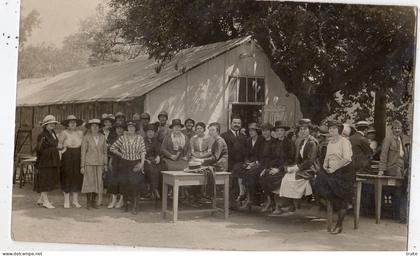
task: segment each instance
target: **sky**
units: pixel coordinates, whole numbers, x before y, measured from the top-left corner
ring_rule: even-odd
[[[41,22],[40,26],[33,31],[31,36],[29,39],[27,44],[34,45],[38,45],[44,42],[50,44],[54,44],[60,47],[64,38],[69,35],[77,32],[80,21],[94,14],[98,3],[104,2],[104,0],[22,0],[21,2],[23,9],[20,16],[24,16],[34,9],[40,13]]]

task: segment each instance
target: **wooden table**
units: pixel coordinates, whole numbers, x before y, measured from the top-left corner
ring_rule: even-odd
[[[216,198],[214,198],[212,204],[212,208],[208,209],[194,210],[186,210],[180,211],[178,210],[179,188],[182,186],[205,185],[205,178],[204,174],[193,173],[189,173],[182,171],[162,171],[163,178],[162,199],[162,215],[164,219],[167,213],[172,214],[173,218],[173,222],[176,222],[178,218],[178,213],[187,213],[210,212],[223,211],[225,219],[227,219],[229,214],[229,180],[230,172],[216,172],[215,179],[216,185],[224,185],[224,209],[216,208]],[[173,187],[173,202],[172,211],[167,210],[168,192],[168,187],[169,185]]]
[[[382,192],[382,186],[389,186],[400,187],[403,181],[403,177],[390,176],[367,174],[357,174],[356,176],[355,207],[355,211],[354,228],[357,229],[359,224],[360,208],[361,192],[362,184],[373,184],[375,188],[375,210],[376,224],[380,223],[381,214]]]

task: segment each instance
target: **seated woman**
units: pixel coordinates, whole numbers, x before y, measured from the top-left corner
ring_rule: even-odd
[[[241,202],[242,200],[246,199],[242,207],[243,208],[247,207],[254,201],[255,191],[257,184],[258,176],[261,171],[262,154],[263,150],[264,142],[264,138],[260,136],[261,130],[257,123],[250,123],[248,126],[248,131],[251,137],[247,139],[246,146],[247,144],[246,152],[247,152],[245,161],[242,170],[238,173],[239,179],[239,185],[240,193],[237,201]]]
[[[295,159],[295,165],[285,167],[286,173],[282,180],[279,192],[279,196],[283,199],[285,205],[289,206],[286,210],[293,213],[296,210],[295,203],[304,196],[312,195],[312,189],[310,183],[310,181],[314,176],[316,170],[313,168],[317,155],[317,143],[314,138],[309,134],[312,129],[311,119],[301,119],[298,124],[300,137],[299,141],[299,145],[296,158]]]
[[[128,202],[132,202],[132,213],[137,214],[138,201],[141,187],[144,185],[144,167],[146,151],[144,141],[140,135],[136,133],[136,129],[139,129],[135,121],[128,121],[126,124],[127,132],[118,138],[111,146],[110,151],[114,154],[120,156],[120,173],[121,185],[120,189],[123,195],[125,208],[126,213],[128,210]]]
[[[160,145],[155,135],[156,130],[156,126],[153,124],[148,124],[145,128],[146,137],[145,138],[146,153],[145,170],[145,174],[146,182],[150,185],[153,197],[156,199],[160,199],[159,187],[160,187],[161,172],[167,170],[166,164],[159,154],[161,154]]]
[[[184,125],[182,124],[180,119],[174,119],[169,127],[172,131],[164,137],[161,147],[161,152],[167,163],[168,171],[181,171],[188,166],[187,161],[189,146],[187,137],[182,133],[182,129]]]
[[[331,136],[327,148],[327,150],[322,170],[317,176],[315,180],[316,193],[321,197],[331,202],[334,210],[338,212],[337,224],[331,233],[334,234],[342,233],[344,219],[348,205],[352,202],[355,177],[352,164],[352,147],[350,141],[341,135],[339,130],[343,126],[333,121],[328,124],[329,128],[329,132]]]
[[[268,199],[268,202],[263,210],[268,210],[270,203],[274,203],[274,209],[273,214],[281,214],[280,204],[278,195],[280,190],[281,183],[284,176],[284,166],[293,164],[295,157],[295,150],[294,142],[289,139],[286,135],[286,132],[291,128],[285,124],[281,121],[276,121],[274,129],[277,138],[274,143],[273,148],[273,160],[271,164],[271,170],[263,173],[260,177],[260,183],[262,188]]]
[[[224,139],[220,135],[220,123],[214,122],[209,125],[209,135],[212,139],[213,142],[211,148],[211,156],[204,160],[203,165],[209,165],[214,167],[216,171],[221,172],[226,172],[228,169],[228,150],[227,145]]]
[[[205,129],[206,131],[205,124],[202,122],[198,122],[195,126],[195,130],[196,134],[190,140],[190,147],[191,161],[198,162],[202,162],[207,158],[211,156],[211,142],[210,138],[205,136]]]

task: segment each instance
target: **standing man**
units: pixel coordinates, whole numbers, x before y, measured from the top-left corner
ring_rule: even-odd
[[[352,146],[353,156],[353,166],[356,173],[362,172],[366,172],[370,165],[370,160],[372,156],[372,149],[371,151],[369,140],[365,137],[369,128],[369,123],[365,121],[360,121],[355,124],[356,130],[354,134],[349,137]]]
[[[246,137],[240,133],[241,125],[242,125],[240,116],[234,116],[231,118],[231,122],[230,129],[226,132],[221,135],[221,136],[225,141],[227,145],[229,154],[228,161],[228,169],[232,174],[232,179],[230,179],[230,192],[231,190],[230,198],[230,202],[234,202],[239,193],[238,179],[238,175],[241,170],[243,164],[246,156]],[[235,208],[237,207],[231,204],[231,208]]]
[[[165,111],[161,111],[158,115],[159,122],[157,130],[157,138],[159,143],[162,144],[163,141],[167,134],[169,134],[170,130],[169,126],[167,123],[168,117],[168,113]]]
[[[391,125],[392,129],[392,134],[384,138],[382,145],[382,151],[380,156],[379,171],[379,175],[384,175],[401,177],[405,177],[404,163],[407,156],[402,140],[402,125],[400,121],[394,120]],[[402,188],[394,188],[391,192],[393,208],[394,210],[394,219],[398,216],[402,223],[404,222],[406,217],[406,203],[400,203],[406,200],[401,200]]]

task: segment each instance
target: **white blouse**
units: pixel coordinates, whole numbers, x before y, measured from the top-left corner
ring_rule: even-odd
[[[59,137],[60,137],[60,141],[59,143],[60,147],[65,148],[77,148],[81,147],[82,142],[83,138],[83,132],[79,130],[69,130],[67,129],[62,131]]]
[[[331,173],[337,171],[335,170],[339,169],[348,164],[352,161],[352,147],[350,141],[346,138],[340,136],[339,140],[334,142],[335,141],[330,140],[328,144],[324,163],[324,169],[325,167],[329,168]]]

